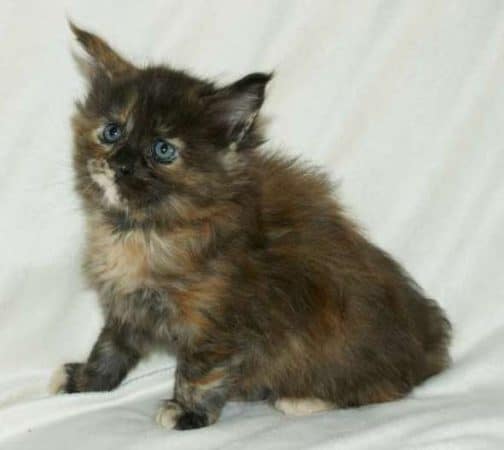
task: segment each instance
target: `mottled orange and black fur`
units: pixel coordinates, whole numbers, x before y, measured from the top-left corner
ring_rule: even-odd
[[[261,148],[263,141],[257,117],[270,74],[254,73],[224,88],[165,66],[138,68],[117,54],[101,38],[73,26],[73,31],[91,59],[83,64],[90,85],[86,101],[78,103],[73,125],[75,139],[74,158],[77,190],[82,199],[88,223],[84,273],[98,294],[106,322],[87,362],[67,364],[55,390],[70,392],[110,390],[116,387],[136,363],[154,347],[175,350],[178,364],[173,399],[164,403],[157,418],[162,425],[183,429],[201,427],[215,422],[228,399],[269,400],[286,412],[299,413],[389,401],[406,395],[414,386],[447,367],[450,325],[438,305],[427,297],[391,257],[368,241],[343,213],[325,176],[320,171]],[[176,159],[160,164],[153,153],[153,143],[160,139],[176,151]],[[113,122],[122,136],[114,143],[103,142],[104,127]]]

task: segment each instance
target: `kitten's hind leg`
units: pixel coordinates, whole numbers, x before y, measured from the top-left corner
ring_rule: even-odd
[[[333,409],[337,406],[332,402],[326,401],[316,398],[287,398],[286,397],[277,399],[274,403],[275,408],[287,415],[298,416],[304,416]]]
[[[108,391],[117,387],[127,374],[137,363],[141,355],[137,341],[132,333],[127,331],[122,327],[115,326],[109,322],[101,332],[86,363],[68,363],[57,369],[51,379],[49,389],[52,394],[63,392],[70,393],[92,391]]]

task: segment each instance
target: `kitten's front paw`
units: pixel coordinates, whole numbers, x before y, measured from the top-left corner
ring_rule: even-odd
[[[158,411],[156,417],[156,422],[161,426],[165,428],[171,429],[175,428],[178,419],[183,413],[181,406],[177,403],[170,400],[166,400],[163,404]]]
[[[209,424],[208,415],[188,411],[190,412],[184,412],[177,420],[175,427],[175,429],[180,430],[196,429],[208,426]]]
[[[77,371],[84,364],[80,363],[68,363],[61,366],[53,372],[49,384],[49,391],[51,394],[68,393],[78,392],[75,382],[75,375]]]
[[[210,424],[206,414],[202,414],[190,411],[185,411],[176,401],[170,400],[164,402],[163,406],[158,411],[156,418],[156,422],[164,428],[182,430],[194,429],[204,427]]]

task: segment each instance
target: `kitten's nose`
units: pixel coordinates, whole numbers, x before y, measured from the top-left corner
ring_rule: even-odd
[[[116,170],[119,176],[123,176],[132,175],[133,171],[133,169],[132,165],[124,164],[120,164],[117,168],[117,170]]]
[[[110,164],[115,173],[117,177],[129,176],[134,173],[134,158],[133,158],[125,152],[120,152],[114,156],[110,162]]]

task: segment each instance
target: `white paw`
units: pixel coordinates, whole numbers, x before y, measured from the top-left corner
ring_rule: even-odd
[[[293,398],[281,398],[275,401],[274,406],[276,409],[287,415],[298,416],[303,416],[329,410],[334,408],[336,404],[316,398],[303,398],[299,399]]]
[[[48,389],[51,394],[56,394],[64,392],[64,389],[67,383],[68,375],[65,369],[65,366],[61,366],[55,370],[51,376],[49,383]]]
[[[181,413],[181,407],[175,402],[168,401],[163,404],[158,411],[155,419],[158,424],[163,427],[169,429],[174,429],[177,420]]]

